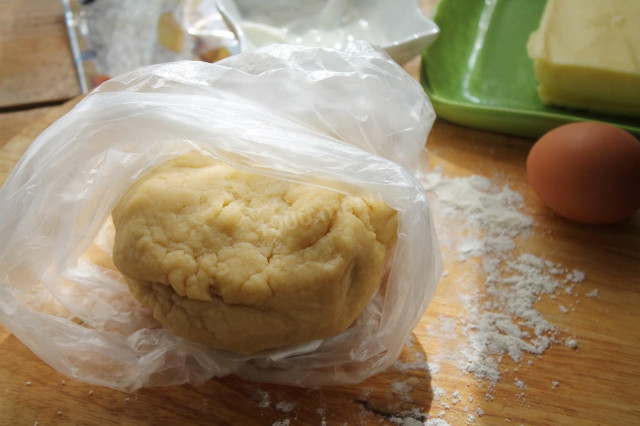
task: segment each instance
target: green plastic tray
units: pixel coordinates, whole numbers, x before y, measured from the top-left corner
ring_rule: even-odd
[[[526,44],[529,36],[538,26],[546,0],[439,0],[434,18],[441,31],[437,40],[422,53],[421,81],[432,102],[438,116],[451,122],[476,128],[528,137],[537,138],[553,128],[566,123],[580,121],[599,121],[616,125],[640,137],[640,120],[628,118],[587,113],[583,111],[546,107],[540,102],[536,90],[537,83],[533,68],[533,61],[527,57]]]

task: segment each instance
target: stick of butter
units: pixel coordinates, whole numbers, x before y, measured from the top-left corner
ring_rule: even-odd
[[[527,46],[529,57],[535,60],[535,72],[539,83],[538,92],[543,104],[582,109],[610,114],[635,116],[640,117],[640,0],[548,0],[542,18],[540,26],[530,37]]]

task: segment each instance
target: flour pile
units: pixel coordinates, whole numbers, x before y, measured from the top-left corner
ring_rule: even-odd
[[[445,178],[438,171],[420,176],[427,191],[435,197],[433,206],[440,239],[446,256],[455,255],[460,263],[477,257],[485,282],[465,286],[461,298],[467,312],[464,334],[468,337],[469,347],[462,350],[461,367],[479,378],[488,380],[494,385],[500,378],[499,365],[505,355],[517,362],[522,361],[524,353],[541,355],[557,338],[558,329],[533,307],[543,294],[552,294],[562,286],[569,295],[574,284],[584,280],[586,274],[576,270],[570,271],[559,265],[529,253],[518,253],[516,240],[530,236],[533,221],[531,217],[521,212],[523,200],[519,194],[507,187],[499,188],[483,177]]]

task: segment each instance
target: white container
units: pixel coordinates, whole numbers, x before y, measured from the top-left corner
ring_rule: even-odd
[[[250,50],[273,43],[284,43],[323,47],[342,48],[351,41],[362,40],[381,47],[397,62],[402,65],[416,56],[438,36],[439,29],[435,23],[423,15],[419,8],[416,0],[312,0],[218,0],[219,10],[236,33],[243,51]]]

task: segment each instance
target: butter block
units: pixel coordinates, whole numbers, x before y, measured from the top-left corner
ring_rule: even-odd
[[[611,114],[640,117],[640,0],[548,0],[539,27],[530,37],[527,46],[529,57],[534,59],[535,73],[539,84],[538,91],[540,98],[544,104]]]

